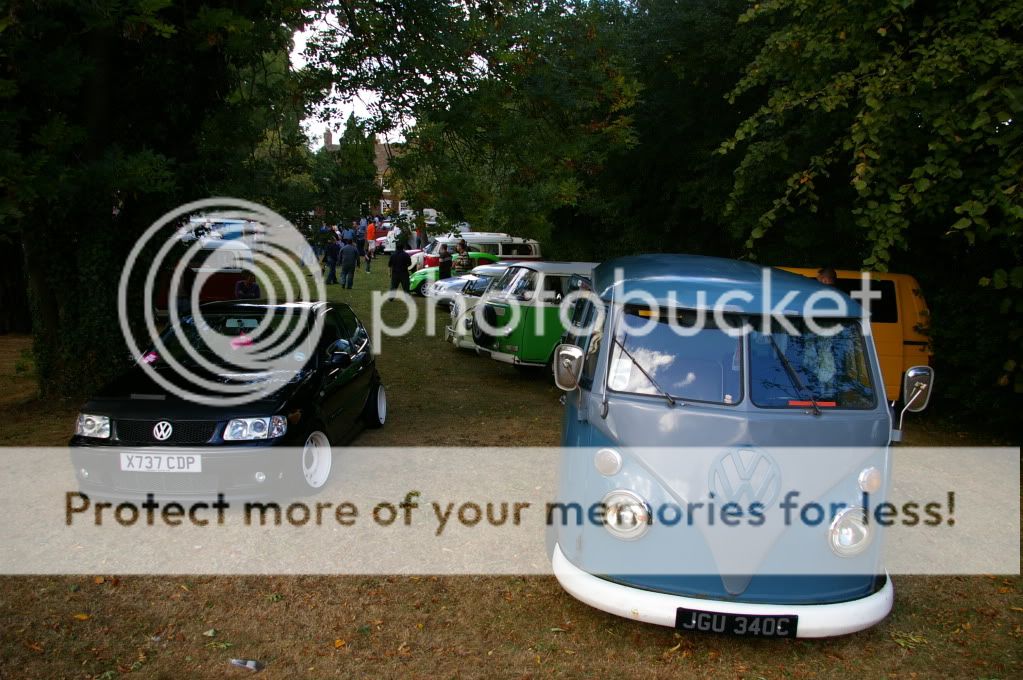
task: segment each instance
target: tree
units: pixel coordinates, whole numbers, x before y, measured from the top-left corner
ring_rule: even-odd
[[[323,211],[323,219],[329,224],[345,224],[353,218],[365,213],[370,205],[375,204],[380,194],[380,188],[376,181],[375,150],[375,136],[366,130],[352,114],[347,120],[344,131],[335,148],[324,147],[316,152],[314,162],[314,175],[317,192],[317,207]]]
[[[1020,266],[1020,237],[1023,224],[1023,160],[1020,118],[1023,113],[1023,5],[1012,0],[919,3],[912,0],[896,0],[880,3],[849,3],[826,0],[772,0],[752,6],[742,20],[770,26],[772,30],[731,95],[733,99],[761,90],[760,106],[740,123],[721,151],[740,153],[731,200],[747,230],[749,252],[771,251],[771,236],[784,221],[786,231],[823,208],[848,218],[835,222],[818,218],[817,228],[837,232],[846,252],[868,268],[907,267],[921,278],[934,306],[933,338],[938,355],[951,363],[951,391],[962,405],[1005,411],[1005,394],[991,388],[998,383],[1023,395],[1023,270]],[[958,313],[970,315],[967,329],[950,317]],[[994,347],[976,341],[978,336],[1000,338]],[[977,282],[999,291],[995,295],[976,288]]]
[[[38,373],[43,395],[68,395],[90,390],[118,370],[124,347],[116,317],[116,286],[125,255],[141,232],[160,215],[183,202],[208,195],[245,169],[236,160],[249,157],[265,129],[248,102],[231,100],[248,73],[251,82],[267,83],[254,69],[266,64],[266,55],[288,52],[293,30],[305,20],[292,2],[172,4],[158,0],[130,0],[123,2],[22,3],[8,12],[1,23],[4,70],[0,93],[5,102],[0,120],[0,149],[4,170],[0,226],[23,250]]]

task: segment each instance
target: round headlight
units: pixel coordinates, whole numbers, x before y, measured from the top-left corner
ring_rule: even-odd
[[[604,526],[611,535],[622,540],[636,540],[646,533],[651,522],[651,515],[649,507],[645,501],[633,492],[622,490],[616,490],[607,494],[603,500],[604,512]]]
[[[866,511],[862,507],[854,506],[842,510],[836,516],[829,528],[829,544],[833,552],[842,557],[850,557],[862,553],[870,544],[872,537],[872,532],[867,520]]]

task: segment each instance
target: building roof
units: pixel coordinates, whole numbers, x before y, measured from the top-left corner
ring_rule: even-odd
[[[619,301],[630,301],[640,304],[652,299],[659,305],[696,309],[713,309],[719,303],[724,311],[748,314],[776,313],[793,316],[803,316],[806,304],[815,293],[837,293],[848,307],[839,311],[835,302],[819,297],[814,300],[813,310],[822,316],[859,316],[861,312],[859,304],[837,289],[800,275],[747,262],[707,256],[676,254],[651,254],[617,258],[602,264],[594,271],[593,288],[602,299]]]

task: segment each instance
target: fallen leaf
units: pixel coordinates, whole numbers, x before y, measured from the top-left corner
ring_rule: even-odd
[[[44,650],[43,646],[39,643],[35,642],[25,642],[25,646],[30,650],[37,653],[42,653]]]
[[[95,576],[93,580],[95,584],[100,585],[98,584],[103,584],[105,580],[103,576]]]
[[[345,647],[347,643],[346,640],[342,639],[339,638],[334,641],[334,645],[335,649],[339,649]]]
[[[214,637],[216,636],[218,631],[214,628],[212,628],[203,632],[202,635],[208,637]]]
[[[90,615],[86,613],[73,613],[73,618],[80,621],[86,621],[90,619]]]

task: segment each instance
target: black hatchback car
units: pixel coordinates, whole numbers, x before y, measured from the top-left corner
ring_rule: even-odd
[[[136,364],[83,405],[70,443],[72,461],[82,493],[129,498],[153,495],[208,495],[220,493],[234,497],[260,497],[285,482],[291,490],[313,492],[327,484],[333,465],[332,445],[348,442],[362,426],[381,427],[387,418],[387,402],[366,329],[348,305],[325,302],[273,304],[258,301],[210,303],[201,307],[201,326],[232,342],[251,343],[256,328],[266,318],[272,330],[277,319],[305,319],[296,340],[281,351],[294,367],[287,371],[239,372],[237,368],[219,370],[216,358],[203,362],[204,343],[198,335],[196,318],[188,317],[161,335],[163,357],[153,346]],[[264,383],[257,399],[238,405],[218,405],[218,390],[208,388],[219,381],[233,385]],[[207,385],[202,404],[173,386],[196,393],[194,376],[189,382],[175,363],[193,375],[205,376]],[[182,337],[199,353],[184,351]]]

